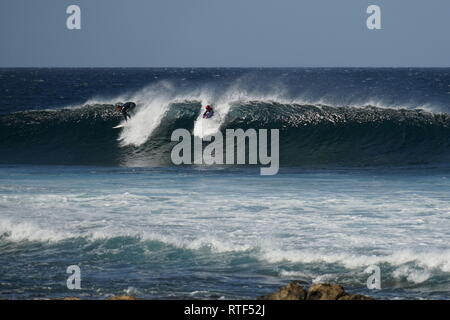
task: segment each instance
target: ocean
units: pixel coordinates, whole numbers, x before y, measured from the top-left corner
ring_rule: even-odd
[[[149,299],[253,299],[273,291],[292,280],[301,280],[307,285],[316,282],[340,283],[350,292],[366,294],[379,299],[450,299],[450,69],[391,68],[192,68],[34,69],[0,69],[0,295],[2,299],[42,299],[74,296],[90,299],[102,299],[115,295],[127,294]],[[260,176],[260,165],[174,165],[171,161],[172,131],[183,127],[202,139],[213,132],[229,129],[279,129],[280,167],[278,175]],[[111,128],[123,122],[122,115],[114,111],[114,103],[134,100],[137,106],[125,128]],[[77,264],[81,273],[81,289],[69,290],[67,267]],[[380,267],[381,290],[367,289],[368,266]],[[212,104],[216,113],[212,119],[204,120],[201,116],[204,104]]]

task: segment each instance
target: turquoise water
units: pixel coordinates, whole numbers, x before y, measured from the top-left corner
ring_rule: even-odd
[[[368,294],[381,298],[450,298],[450,193],[450,171],[445,168],[395,168],[323,170],[282,169],[277,176],[262,177],[256,168],[223,168],[193,167],[143,168],[56,166],[15,166],[0,166],[0,296],[10,298],[31,298],[81,296],[95,299],[125,293],[147,298],[196,298],[205,299],[256,298],[291,280],[339,282],[350,291]],[[366,288],[367,275],[363,272],[369,265],[378,265],[381,269],[382,290],[373,291]],[[66,288],[66,267],[77,264],[81,269],[81,290],[72,291]]]

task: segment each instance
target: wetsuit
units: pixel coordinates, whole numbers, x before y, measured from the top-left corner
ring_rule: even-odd
[[[204,112],[203,117],[204,118],[211,118],[213,116],[214,112],[212,109],[208,109]]]
[[[131,117],[128,113],[129,110],[133,109],[136,105],[135,103],[131,102],[126,102],[128,103],[123,104],[121,110],[122,113],[125,119],[126,120]]]

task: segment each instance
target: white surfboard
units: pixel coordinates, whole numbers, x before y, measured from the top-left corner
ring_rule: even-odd
[[[115,128],[113,129],[122,128],[126,125],[124,124],[120,124],[118,125],[112,128]]]

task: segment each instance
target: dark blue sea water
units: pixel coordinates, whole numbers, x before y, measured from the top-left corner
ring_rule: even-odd
[[[94,299],[126,293],[145,298],[202,299],[257,298],[292,280],[341,283],[349,291],[372,295],[379,298],[434,299],[450,298],[450,69],[0,69],[0,293],[0,297],[21,299],[78,296]],[[178,128],[185,128],[199,137],[227,129],[280,129],[280,169],[276,176],[259,176],[259,166],[208,165],[176,166],[171,163],[171,133]],[[131,100],[138,104],[132,118],[123,129],[111,129],[124,120],[114,110],[114,102]],[[367,290],[365,268],[375,264],[381,268],[382,290]],[[78,265],[81,269],[81,290],[71,291],[66,286],[68,265]],[[213,104],[216,114],[210,121],[200,118],[204,104]]]

